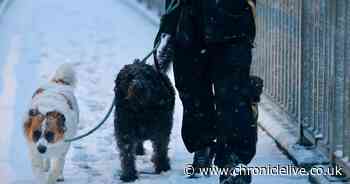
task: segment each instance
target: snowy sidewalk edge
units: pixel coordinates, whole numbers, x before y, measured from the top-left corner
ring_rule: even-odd
[[[9,6],[12,2],[13,1],[15,0],[4,0],[0,5],[0,18],[3,16],[9,7]]]
[[[276,143],[287,155],[297,166],[309,169],[313,167],[329,167],[329,159],[322,153],[318,150],[314,148],[305,147],[301,145],[297,144],[299,136],[298,133],[298,128],[295,122],[288,117],[285,112],[284,112],[270,101],[268,97],[264,96],[260,105],[259,114],[259,127],[263,129]],[[343,181],[339,178],[322,176],[310,176],[309,178],[310,182],[318,184],[333,184],[348,183]]]
[[[271,136],[277,143],[290,157],[296,164],[301,167],[305,167],[309,168],[315,165],[325,164],[329,163],[328,159],[319,151],[317,149],[305,147],[297,144],[299,135],[298,134],[298,126],[280,109],[270,101],[268,97],[264,96],[260,105],[259,122],[259,126]]]

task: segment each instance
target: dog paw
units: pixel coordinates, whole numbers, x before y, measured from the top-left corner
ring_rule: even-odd
[[[163,163],[163,164],[156,166],[155,170],[156,174],[160,174],[160,173],[169,171],[171,168],[170,164],[168,163]]]
[[[136,153],[137,156],[141,156],[145,155],[145,151],[143,147],[137,147],[136,152]]]
[[[133,182],[138,179],[138,176],[135,174],[130,174],[128,175],[124,175],[120,176],[120,180],[124,182]]]
[[[56,181],[59,182],[64,182],[65,181],[63,176],[59,176]]]
[[[169,158],[167,157],[159,157],[156,155],[154,155],[151,160],[153,162],[155,169],[156,174],[160,174],[161,172],[165,172],[170,170],[171,169],[170,162]]]
[[[48,159],[44,159],[46,160],[43,160],[42,168],[42,172],[48,172],[50,168],[50,160]]]

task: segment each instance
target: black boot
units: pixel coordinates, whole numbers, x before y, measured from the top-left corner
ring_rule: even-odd
[[[243,170],[244,169],[240,170],[242,168],[246,168],[244,165],[240,164],[241,162],[238,157],[235,154],[231,153],[232,154],[228,154],[216,159],[220,159],[221,160],[216,160],[216,163],[218,163],[219,168],[228,169],[231,171],[226,174],[228,175],[221,175],[219,181],[220,179],[220,184],[250,184],[252,180],[251,176],[247,169]]]
[[[195,171],[194,175],[191,176],[193,177],[199,173],[201,168],[210,168],[212,165],[213,156],[213,152],[211,148],[209,147],[205,148],[205,149],[195,152],[193,159],[193,163],[192,165]]]

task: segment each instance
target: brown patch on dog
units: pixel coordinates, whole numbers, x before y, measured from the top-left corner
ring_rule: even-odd
[[[135,92],[134,85],[130,85],[127,92],[127,97],[126,95],[125,99],[130,99],[135,96]]]
[[[65,117],[61,113],[54,111],[55,112],[50,112],[45,116],[41,114],[40,114],[33,116],[29,116],[29,118],[25,121],[24,126],[24,131],[26,136],[29,141],[34,142],[34,138],[33,135],[34,131],[38,130],[41,131],[41,128],[44,121],[46,118],[47,126],[45,130],[46,132],[49,131],[54,133],[54,139],[51,143],[55,143],[63,139],[64,138],[65,128]]]
[[[50,142],[51,143],[55,143],[61,140],[63,140],[65,131],[66,131],[65,122],[65,118],[63,114],[59,113],[60,112],[52,111],[54,112],[49,112],[47,115],[47,124],[48,126],[46,130],[54,133],[54,141]]]
[[[38,95],[44,92],[45,90],[42,88],[40,88],[36,90],[32,97],[33,98]]]
[[[58,93],[64,97],[67,103],[67,104],[72,111],[73,109],[73,104],[72,103],[67,96],[61,93]]]
[[[34,142],[33,136],[33,132],[36,130],[41,129],[42,124],[45,118],[43,115],[37,114],[39,115],[34,116],[30,116],[25,122],[24,125],[24,131],[26,136],[29,141]]]

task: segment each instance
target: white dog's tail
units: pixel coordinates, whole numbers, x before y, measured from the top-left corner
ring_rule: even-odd
[[[77,82],[76,75],[74,68],[74,66],[70,64],[62,64],[56,71],[53,77],[52,78],[52,82],[61,83],[66,84],[64,85],[69,85],[73,87],[75,87]]]

